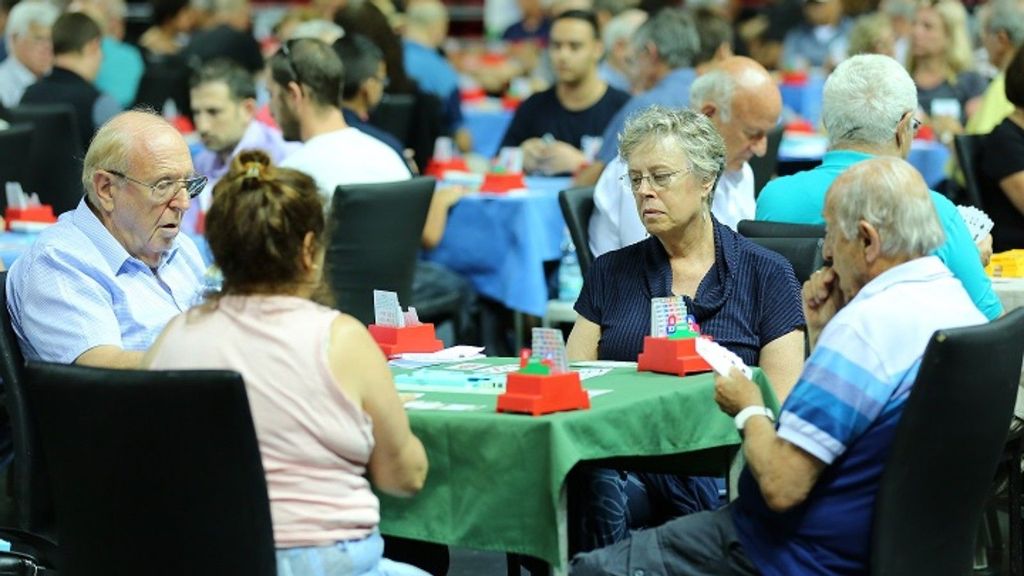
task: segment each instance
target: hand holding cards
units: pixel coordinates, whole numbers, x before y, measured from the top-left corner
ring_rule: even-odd
[[[696,342],[696,351],[712,368],[715,372],[724,377],[728,377],[733,367],[738,368],[748,380],[752,378],[752,370],[735,354],[717,343],[705,338],[698,338]]]

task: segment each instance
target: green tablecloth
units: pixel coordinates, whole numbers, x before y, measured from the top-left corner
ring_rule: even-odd
[[[591,399],[591,409],[538,416],[495,413],[496,395],[426,393],[422,400],[484,405],[486,409],[468,412],[408,410],[412,429],[425,446],[431,466],[424,489],[412,500],[381,496],[382,521],[379,528],[386,534],[472,548],[525,554],[543,559],[557,567],[560,563],[557,521],[560,491],[569,471],[580,461],[624,457],[684,456],[658,461],[679,471],[725,474],[729,455],[741,441],[731,418],[722,413],[714,402],[713,379],[710,373],[682,378],[619,367],[604,375],[583,381],[587,389],[607,389],[612,391]],[[754,376],[773,407],[776,400],[760,370]],[[516,359],[487,359],[489,364],[508,364]]]

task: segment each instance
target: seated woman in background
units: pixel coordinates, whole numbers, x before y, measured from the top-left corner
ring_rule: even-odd
[[[223,274],[223,292],[171,321],[149,353],[148,364],[152,369],[228,369],[240,372],[245,382],[267,479],[277,553],[278,574],[295,576],[372,574],[424,576],[421,570],[382,559],[383,541],[377,530],[380,507],[366,474],[383,493],[414,495],[422,486],[428,468],[424,448],[412,433],[382,353],[358,320],[312,301],[322,288],[325,215],[314,179],[298,171],[271,167],[269,157],[263,151],[245,151],[237,155],[228,174],[217,184],[207,217],[209,246]]]
[[[575,307],[579,314],[566,347],[570,360],[636,360],[650,327],[650,299],[682,295],[688,314],[693,315],[701,330],[751,365],[762,367],[781,403],[796,381],[804,361],[803,315],[799,287],[790,263],[781,256],[754,244],[718,222],[710,212],[715,185],[724,165],[725,149],[723,140],[706,117],[694,111],[669,109],[654,106],[629,119],[620,137],[619,152],[628,165],[628,177],[643,225],[650,235],[646,240],[603,255],[594,262]],[[660,474],[634,474],[605,469],[586,469],[579,479],[583,504],[578,546],[583,549],[604,546],[628,537],[630,528],[653,526],[683,514],[716,508],[719,500],[717,484],[711,478],[691,478]]]
[[[1015,110],[986,136],[983,143],[979,166],[979,185],[984,209],[996,223],[992,231],[994,252],[1024,247],[1024,49],[1019,49],[1005,72],[1005,95]]]
[[[920,0],[915,15],[911,37],[910,53],[907,68],[917,86],[919,107],[928,115],[930,123],[943,142],[948,143],[953,135],[961,133],[964,125],[977,106],[988,82],[982,75],[970,69],[972,65],[972,56],[967,26],[966,10],[959,0]]]

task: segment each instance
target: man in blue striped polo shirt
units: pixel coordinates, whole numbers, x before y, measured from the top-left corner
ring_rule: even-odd
[[[961,284],[936,256],[928,256],[945,238],[925,183],[913,167],[898,158],[877,158],[858,163],[838,177],[828,191],[823,214],[827,228],[825,254],[834,264],[815,273],[803,289],[804,308],[813,350],[795,387],[783,404],[778,424],[774,424],[757,387],[737,371],[716,379],[716,400],[723,411],[734,416],[742,434],[747,465],[740,478],[740,497],[726,508],[679,518],[653,530],[636,533],[630,540],[575,558],[571,574],[757,574],[787,576],[797,574],[867,574],[873,505],[889,448],[929,339],[936,330],[986,322]]]

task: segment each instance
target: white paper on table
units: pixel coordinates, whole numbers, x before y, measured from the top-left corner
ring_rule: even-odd
[[[482,353],[484,348],[480,347],[460,345],[429,353],[404,353],[399,355],[398,358],[416,362],[428,362],[441,363],[461,361],[486,357]]]

